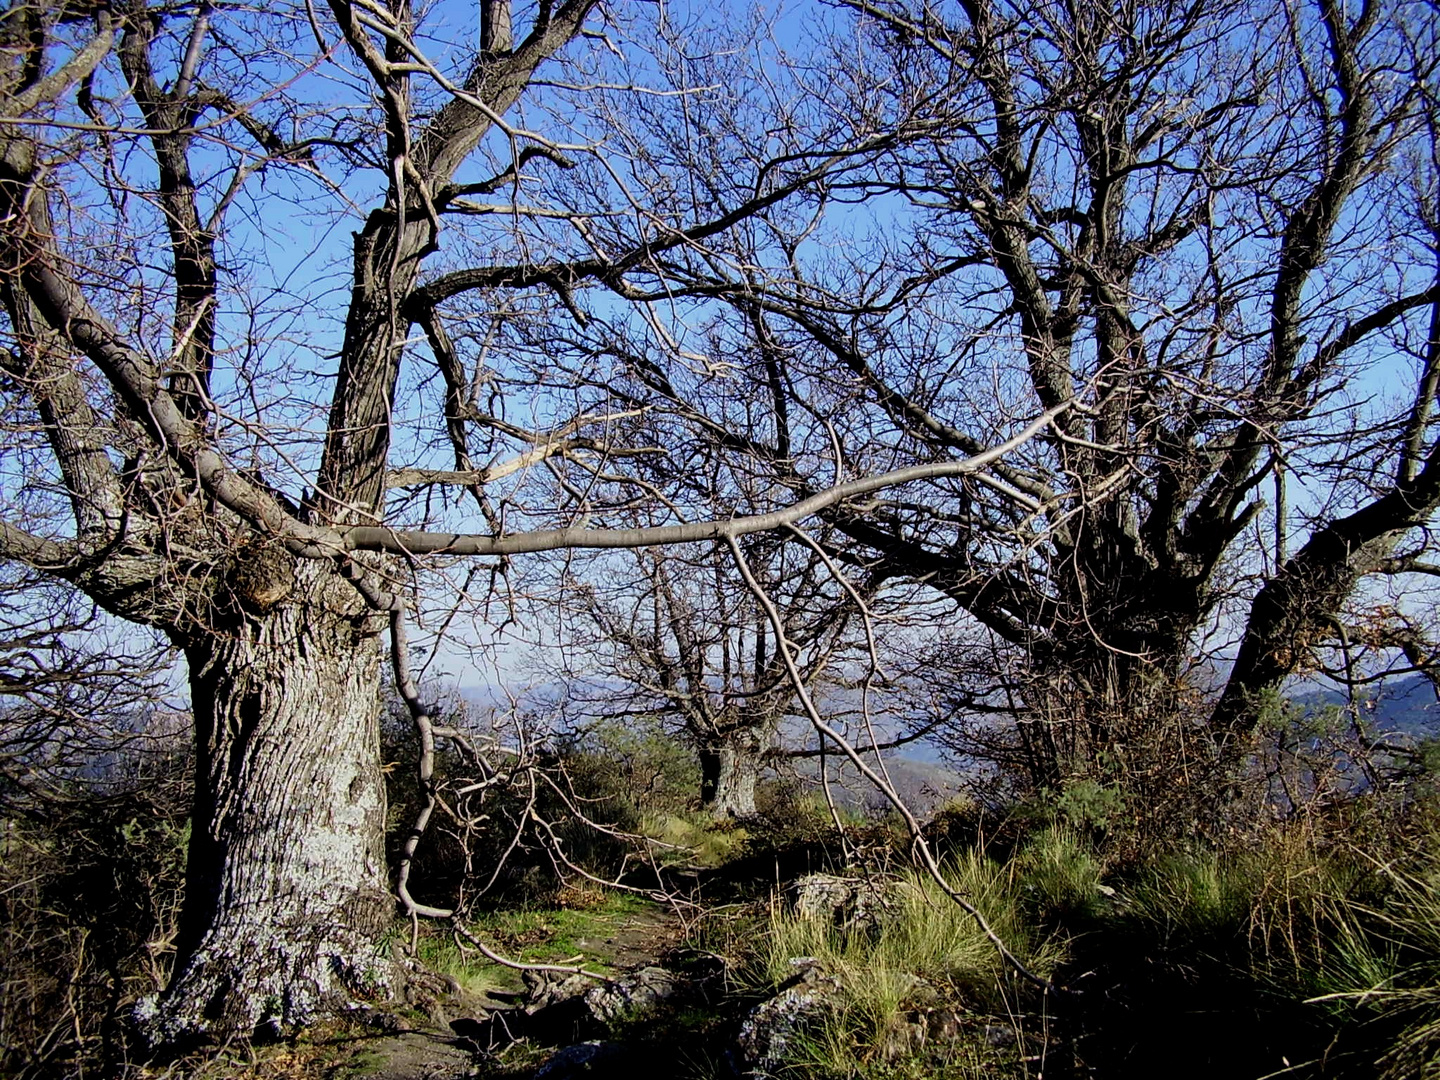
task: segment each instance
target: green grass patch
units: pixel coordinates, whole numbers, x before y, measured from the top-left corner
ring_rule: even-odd
[[[778,982],[787,975],[790,957],[817,956],[836,974],[855,973],[855,982],[873,985],[877,994],[886,995],[907,978],[935,978],[950,981],[987,982],[1002,974],[1005,967],[995,948],[976,923],[928,876],[915,871],[902,877],[894,890],[898,911],[877,933],[843,932],[825,921],[802,917],[775,907],[760,955],[765,977]],[[1038,973],[1049,973],[1065,956],[1063,940],[1034,926],[1025,911],[1022,882],[1006,868],[973,851],[956,855],[944,869],[947,882],[979,909],[1011,950]]]
[[[691,864],[711,868],[720,866],[741,854],[751,835],[746,829],[733,823],[713,821],[704,815],[656,812],[643,815],[641,830],[645,835],[659,842],[653,848],[658,859],[665,864]]]
[[[657,917],[661,909],[650,900],[625,892],[583,893],[584,906],[555,906],[508,909],[479,913],[467,922],[471,932],[499,954],[520,962],[541,964],[571,962],[595,972],[611,971],[616,950],[609,944],[633,920]],[[473,949],[463,947],[449,934],[436,933],[424,936],[419,943],[419,957],[431,970],[453,977],[464,991],[482,995],[489,990],[515,990],[520,984],[519,971],[492,962]]]
[[[1377,1033],[1384,1048],[1375,1061],[1376,1074],[1389,1080],[1440,1076],[1440,865],[1431,864],[1412,872],[1399,872],[1387,866],[1376,867],[1390,885],[1388,895],[1375,904],[1335,899],[1331,904],[1332,924],[1331,941],[1317,980],[1324,992],[1311,1000],[1334,1011],[1338,1020],[1357,1023]]]
[[[998,1025],[1012,1031],[1023,1023],[1013,1010],[1023,993],[993,944],[976,923],[929,876],[914,872],[902,876],[890,891],[896,910],[878,929],[846,931],[825,920],[804,917],[773,905],[765,933],[755,947],[749,978],[757,984],[782,982],[792,971],[790,959],[807,955],[821,960],[824,972],[839,981],[839,1008],[798,1043],[788,1064],[795,1075],[875,1078],[1008,1076],[1022,1068],[1023,1031],[992,1046],[986,1032]],[[1066,938],[1034,921],[1025,878],[1015,866],[1002,865],[973,851],[957,854],[944,870],[949,885],[974,904],[1017,957],[1037,974],[1048,975],[1067,957]],[[943,1038],[934,1037],[927,1026],[936,1012],[951,1014],[953,1031]]]
[[[1021,902],[1029,916],[1044,925],[1072,924],[1078,920],[1088,921],[1098,917],[1106,907],[1106,896],[1110,891],[1102,883],[1103,866],[1101,861],[1077,833],[1064,826],[1050,826],[1032,837],[1011,865],[1019,880]]]

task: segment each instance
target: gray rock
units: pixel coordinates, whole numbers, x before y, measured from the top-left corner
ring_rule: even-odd
[[[925,1011],[924,1016],[927,1029],[927,1040],[932,1043],[947,1043],[956,1041],[962,1036],[964,1029],[964,1019],[958,1010],[951,1008],[938,1008]]]
[[[645,1014],[686,988],[688,984],[670,971],[657,967],[646,968],[603,981],[583,976],[548,972],[526,972],[525,980],[529,988],[528,1001],[522,1013],[493,1013],[504,1026],[491,1032],[492,1042],[507,1043],[521,1037],[552,1045],[561,1045],[579,1039],[591,1039],[612,1033],[618,1022]]]
[[[674,996],[681,987],[681,980],[668,970],[657,967],[646,967],[608,983],[594,984],[584,995],[585,1004],[594,1019],[606,1027],[621,1019],[632,1018],[649,1011]]]
[[[923,1050],[928,1039],[929,1031],[923,1014],[912,1012],[898,1016],[888,1025],[877,1041],[878,1056],[885,1062],[892,1062],[917,1055]]]
[[[543,1008],[583,995],[597,983],[594,979],[585,975],[560,972],[536,971],[528,970],[522,973],[522,978],[527,990],[526,1012],[534,1013]]]
[[[801,917],[826,921],[846,931],[875,931],[899,914],[902,884],[892,879],[877,877],[842,877],[826,874],[812,874],[797,880],[790,886],[788,897],[792,910]]]
[[[383,1077],[387,1080],[459,1080],[476,1075],[473,1068],[474,1058],[467,1048],[429,1033],[415,1031],[380,1038],[359,1040],[348,1061],[334,1063],[329,1075],[345,1076],[360,1075]],[[337,1044],[336,1053],[343,1052]]]
[[[801,917],[831,921],[851,903],[855,893],[854,884],[851,880],[819,873],[805,876],[792,883],[789,889],[789,901],[794,912]]]
[[[631,1073],[633,1064],[625,1047],[617,1043],[597,1041],[589,1041],[564,1048],[547,1060],[534,1074],[535,1080],[570,1080],[574,1078],[619,1078],[622,1072]]]
[[[985,1027],[985,1038],[988,1045],[993,1048],[1004,1049],[1015,1046],[1017,1042],[1017,1034],[1013,1026],[992,1024]]]
[[[754,1009],[742,1024],[737,1043],[741,1059],[752,1073],[763,1075],[781,1065],[799,1038],[838,1009],[840,984],[837,978],[825,974],[820,961],[812,957],[799,957],[789,961],[795,974],[783,984],[780,992]]]

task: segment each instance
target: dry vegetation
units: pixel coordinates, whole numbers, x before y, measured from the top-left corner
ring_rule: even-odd
[[[727,1049],[745,1012],[789,977],[796,957],[816,957],[835,988],[834,1006],[789,1048],[781,1073],[788,1077],[988,1077],[1188,1075],[1405,1078],[1427,1075],[1440,1058],[1440,817],[1423,775],[1384,792],[1317,800],[1279,819],[1259,777],[1249,795],[1258,812],[1244,828],[1235,820],[1198,822],[1179,833],[1146,828],[1094,793],[1023,800],[1001,811],[955,802],[927,826],[950,885],[980,908],[1015,956],[1054,987],[1043,993],[1019,978],[968,916],[925,874],[904,869],[905,832],[893,821],[848,816],[842,845],[823,802],[773,781],[762,788],[762,814],[742,827],[715,823],[673,792],[636,799],[619,759],[571,748],[567,763],[598,817],[632,826],[665,845],[672,864],[705,874],[697,906],[676,914],[640,896],[612,893],[522,855],[503,885],[466,915],[470,931],[526,963],[580,962],[600,973],[623,969],[683,942],[728,958],[728,997],[710,1009],[655,1016],[619,1032],[630,1043],[685,1046],[689,1076],[732,1076]],[[183,785],[147,775],[7,820],[0,856],[0,903],[4,904],[3,1072],[19,1077],[178,1072],[221,1077],[261,1067],[276,1076],[319,1076],[365,1065],[374,1034],[331,1028],[276,1045],[147,1065],[135,1064],[127,1011],[166,980],[182,882],[186,816]],[[894,909],[882,924],[844,928],[795,913],[783,899],[788,878],[819,868],[893,882]],[[473,995],[520,987],[516,972],[498,967],[437,927],[420,935],[418,960]],[[546,1057],[544,1049],[524,1042],[480,1061],[488,1076],[524,1076]],[[614,873],[621,849],[609,840],[585,853],[585,865],[599,876]],[[431,875],[457,850],[438,841],[422,854]],[[627,748],[628,768],[644,767],[644,750]],[[389,941],[403,950],[409,929],[399,923]],[[422,1012],[403,1022],[426,1027]]]

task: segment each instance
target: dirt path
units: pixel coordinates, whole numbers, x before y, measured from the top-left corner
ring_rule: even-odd
[[[575,943],[587,960],[616,970],[626,970],[654,963],[663,951],[677,942],[680,935],[680,922],[673,909],[657,905],[621,917],[608,935],[592,934],[579,937]]]

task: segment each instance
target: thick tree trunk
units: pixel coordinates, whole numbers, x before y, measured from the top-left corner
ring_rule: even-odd
[[[1236,660],[1223,693],[1211,717],[1211,729],[1222,743],[1233,744],[1256,727],[1270,698],[1281,689],[1286,679],[1306,663],[1315,644],[1328,638],[1340,613],[1363,577],[1381,568],[1407,533],[1424,525],[1440,504],[1440,447],[1438,443],[1427,456],[1422,470],[1399,481],[1388,493],[1317,530],[1276,576],[1265,584],[1253,601]]]
[[[1131,779],[1127,774],[1160,772],[1158,760],[1174,754],[1176,731],[1194,726],[1185,713],[1182,672],[1197,618],[1180,604],[1184,590],[1178,585],[1151,594],[1131,590],[1109,597],[1107,606],[1095,612],[1092,623],[1060,630],[1046,648],[1032,648],[1024,675],[1030,683],[1022,693],[1028,712],[1018,723],[1019,761],[1035,789],[1058,789],[1078,779],[1112,780]]]
[[[165,994],[142,1003],[137,1017],[152,1044],[172,1044],[295,1026],[358,996],[385,995],[394,974],[376,945],[395,908],[387,887],[383,839],[385,803],[379,758],[379,664],[376,621],[360,607],[354,591],[324,564],[283,565],[257,591],[252,559],[226,625],[186,643],[197,735],[196,800],[176,968]]]
[[[700,756],[702,777],[701,798],[703,810],[717,818],[749,818],[756,814],[755,794],[763,756],[761,741],[748,732],[738,737],[702,746]]]

